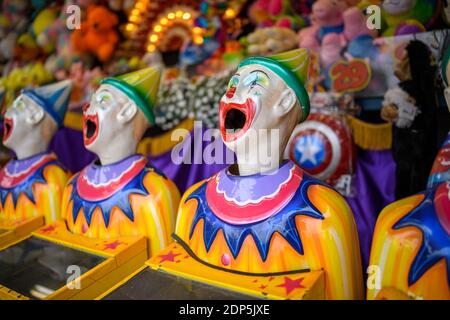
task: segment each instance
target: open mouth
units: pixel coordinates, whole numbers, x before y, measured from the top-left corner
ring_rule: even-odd
[[[13,123],[12,119],[8,118],[4,118],[4,128],[3,137],[3,141],[4,143],[7,139],[8,140],[12,133],[13,127]]]
[[[221,102],[220,107],[220,127],[223,138],[225,142],[231,142],[237,140],[247,132],[251,125],[255,116],[256,106],[253,100],[249,99],[243,104],[229,103]]]
[[[89,145],[95,141],[98,135],[99,127],[97,114],[92,115],[88,114],[90,115],[83,114],[83,133],[85,146]]]

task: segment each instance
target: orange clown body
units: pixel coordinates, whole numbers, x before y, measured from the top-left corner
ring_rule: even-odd
[[[449,165],[450,159],[449,154],[450,138],[449,134],[436,159],[430,176],[427,191],[395,202],[385,208],[380,214],[375,229],[371,252],[370,263],[373,274],[369,274],[369,279],[367,295],[368,299],[450,299],[450,169]]]
[[[170,235],[174,228],[175,214],[179,200],[179,193],[173,182],[162,175],[149,165],[145,156],[135,155],[111,165],[99,166],[93,163],[72,178],[64,191],[62,212],[70,232],[92,238],[103,239],[110,239],[127,236],[137,236],[142,235],[147,237],[150,256],[162,249],[170,243]]]
[[[246,177],[233,176],[225,169],[207,181],[200,182],[189,189],[181,201],[175,234],[178,241],[185,249],[205,264],[232,272],[260,275],[325,270],[325,295],[327,299],[362,299],[363,295],[359,245],[356,227],[351,210],[343,198],[336,191],[304,174],[301,169],[288,161],[275,174]]]
[[[379,217],[375,229],[371,252],[370,265],[375,266],[373,278],[379,277],[381,288],[368,288],[367,299],[398,299],[398,297],[418,299],[450,299],[449,272],[449,252],[450,244],[448,211],[450,213],[450,186],[447,181],[425,192],[396,202],[383,209]],[[374,281],[374,285],[378,282]]]
[[[45,223],[50,223],[60,219],[61,200],[63,191],[68,178],[68,174],[58,163],[54,154],[44,153],[22,160],[12,160],[0,171],[0,192],[1,196],[0,209],[0,216],[1,226],[4,228],[12,227],[33,218],[41,216],[45,218]]]

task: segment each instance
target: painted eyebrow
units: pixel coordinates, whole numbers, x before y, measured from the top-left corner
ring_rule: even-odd
[[[270,78],[268,74],[265,72],[261,70],[255,70],[249,73],[251,74],[259,72],[264,74],[264,76],[265,74],[267,78]]]

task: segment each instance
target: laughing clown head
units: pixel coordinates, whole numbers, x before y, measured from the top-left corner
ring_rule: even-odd
[[[23,90],[21,93],[7,109],[4,116],[4,129],[3,142],[5,146],[15,151],[19,159],[21,154],[25,154],[29,156],[33,155],[33,150],[37,148],[39,152],[47,151],[41,149],[46,149],[57,129],[63,125],[63,121],[67,110],[73,85],[70,80],[65,80],[56,83],[36,88],[28,89]]]
[[[97,154],[102,164],[106,164],[121,160],[125,157],[135,152],[138,143],[149,126],[154,124],[153,108],[155,104],[160,80],[160,70],[155,67],[140,70],[117,77],[107,78],[101,81],[101,85],[93,95],[89,104],[84,108],[83,117],[83,129],[84,143],[87,149]]]
[[[253,137],[263,131],[279,130],[279,139],[276,143],[281,155],[296,124],[307,119],[309,112],[309,98],[305,88],[309,63],[309,52],[305,49],[298,49],[268,57],[250,57],[241,62],[236,73],[231,79],[226,94],[221,98],[219,114],[220,127],[223,140],[228,147],[236,152],[239,161],[238,151],[242,145],[257,145],[251,141]],[[263,147],[259,142],[258,147]],[[256,150],[250,150],[251,154]]]
[[[446,89],[445,87],[444,93],[449,110],[450,112],[450,47],[448,47],[444,54],[442,62],[442,75],[445,83]]]

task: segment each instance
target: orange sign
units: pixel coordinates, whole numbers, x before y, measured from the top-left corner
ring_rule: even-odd
[[[366,89],[370,82],[371,76],[371,67],[365,60],[361,59],[354,59],[350,61],[346,61],[342,60],[335,63],[330,69],[329,74],[332,81],[332,89],[334,92],[345,93],[358,92]]]

